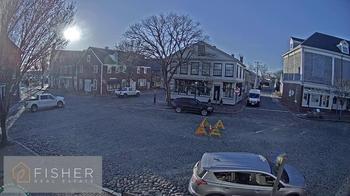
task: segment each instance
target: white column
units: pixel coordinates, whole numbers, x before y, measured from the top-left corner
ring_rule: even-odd
[[[302,47],[301,51],[301,55],[300,70],[300,80],[303,81],[303,72],[304,64],[303,66],[304,58],[303,60],[304,56],[303,53],[304,51]]]
[[[333,56],[332,58],[332,79],[331,83],[333,87],[334,83],[334,76],[335,64],[334,66],[335,62],[334,64],[335,60]]]

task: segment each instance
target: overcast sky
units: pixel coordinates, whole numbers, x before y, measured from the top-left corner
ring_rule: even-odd
[[[252,63],[257,60],[267,64],[273,70],[281,69],[282,65],[281,55],[288,50],[290,36],[306,38],[316,31],[332,35],[350,40],[350,26],[349,22],[350,16],[350,0],[227,0],[124,0],[77,0],[77,13],[75,21],[76,25],[82,29],[82,39],[68,44],[68,49],[85,49],[90,46],[103,47],[107,46],[112,47],[121,39],[122,35],[130,25],[146,17],[162,13],[174,12],[188,15],[201,24],[205,34],[209,36],[209,43],[216,46],[228,53],[240,54],[244,56],[246,63]]]

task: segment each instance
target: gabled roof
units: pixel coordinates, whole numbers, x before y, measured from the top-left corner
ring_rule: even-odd
[[[267,159],[260,155],[255,154],[251,153],[241,152],[217,152],[215,153],[204,153],[201,160],[201,165],[205,170],[214,171],[222,171],[245,170],[254,170],[269,173],[271,172],[271,169]]]
[[[350,45],[350,41],[329,35],[317,32],[316,32],[304,41],[301,44],[301,45],[308,46],[312,47],[326,50],[334,52],[341,53],[344,55],[350,56],[349,54],[342,53],[340,49],[336,46],[343,40],[344,40],[348,42]]]
[[[89,47],[94,53],[99,60],[104,64],[116,64],[118,63],[116,58],[115,57],[116,50],[107,49],[105,48]]]
[[[220,49],[215,46],[209,44],[203,41],[200,42],[196,44],[198,44],[202,43],[211,48],[214,50],[215,50],[223,54],[224,55],[237,63],[241,64],[242,66],[246,67],[241,61],[229,54]]]
[[[306,41],[304,39],[293,37],[290,38],[298,42],[301,42]]]
[[[56,50],[53,55],[53,58],[51,64],[55,66],[56,65],[74,65],[78,63],[79,59],[80,59],[84,52],[82,51],[64,50]]]

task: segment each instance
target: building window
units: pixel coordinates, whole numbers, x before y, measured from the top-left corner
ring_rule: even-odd
[[[94,65],[93,68],[93,73],[98,73],[98,65]]]
[[[148,68],[144,67],[144,74],[147,74],[147,69]]]
[[[111,91],[115,89],[113,84],[107,84],[107,91]]]
[[[140,74],[141,70],[140,66],[137,66],[137,74]]]
[[[116,69],[116,73],[118,73],[122,72],[122,66],[117,66]]]
[[[87,55],[87,63],[90,63],[91,61],[91,55]]]
[[[191,75],[198,75],[199,73],[199,63],[197,62],[192,62],[191,65]]]
[[[83,73],[83,65],[80,65],[79,68],[79,73]]]
[[[349,54],[349,47],[348,43],[344,40],[343,41],[342,40],[338,46],[342,53]]]
[[[236,78],[240,77],[239,76],[239,68],[240,68],[237,64],[236,74]]]
[[[112,73],[112,69],[111,68],[113,67],[108,66],[107,69],[107,73],[110,74]]]
[[[220,63],[214,63],[213,72],[213,76],[222,76],[222,64]]]
[[[93,90],[97,90],[97,79],[94,79],[92,84],[92,88]]]
[[[112,66],[111,70],[112,68],[112,73],[115,73],[116,72],[116,68],[117,67],[113,66]]]
[[[342,47],[342,52],[346,54],[349,54],[349,47],[344,45]]]
[[[187,76],[188,72],[188,65],[186,64],[182,64],[180,67],[180,74],[186,74]]]
[[[240,73],[239,78],[242,79],[242,72],[243,70],[240,66]]]
[[[205,76],[210,76],[210,63],[202,63],[202,75]]]
[[[234,65],[232,64],[225,64],[225,77],[233,77],[234,67]]]
[[[186,80],[175,80],[175,87],[174,91],[178,93],[179,94],[194,95],[196,92],[197,96],[210,96],[211,92],[211,83],[210,85],[208,81],[204,81]]]
[[[224,95],[223,96],[225,97],[232,98],[234,94],[234,83],[228,83],[224,82],[223,85],[223,91]]]
[[[139,86],[141,87],[145,87],[147,84],[147,83],[146,79],[138,79]]]
[[[333,97],[333,104],[337,104],[337,97]]]
[[[205,44],[200,43],[199,45],[198,43],[198,56],[205,56]]]

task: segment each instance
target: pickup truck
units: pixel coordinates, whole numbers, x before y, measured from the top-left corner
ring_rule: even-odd
[[[33,97],[25,102],[25,108],[31,111],[31,112],[35,112],[42,108],[56,107],[60,108],[64,107],[65,103],[64,101],[64,97],[56,96],[51,95],[53,94],[46,93],[42,93],[44,94],[35,95],[37,96]]]
[[[135,96],[140,96],[140,91],[138,90],[133,90],[133,89],[129,87],[125,87],[119,90],[115,90],[115,95],[119,97]]]

